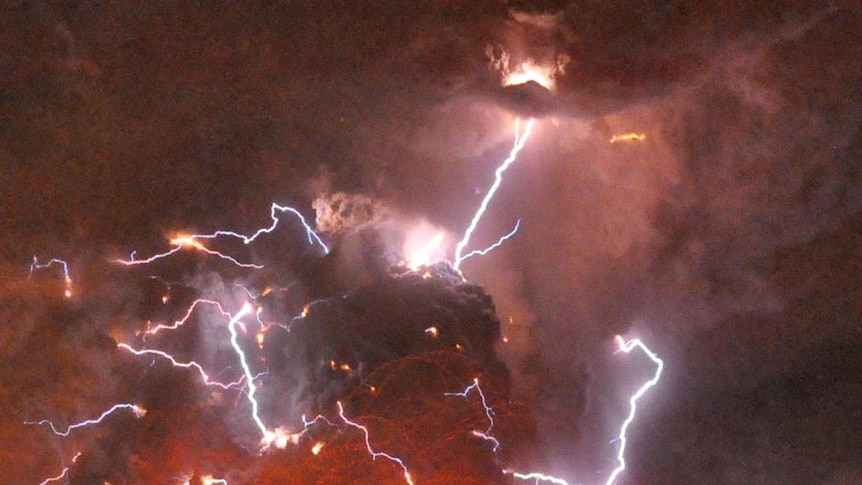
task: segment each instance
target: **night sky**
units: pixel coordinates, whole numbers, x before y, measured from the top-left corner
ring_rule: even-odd
[[[322,2],[5,2],[0,9],[0,268],[0,482],[37,485],[81,455],[58,484],[202,483],[206,474],[232,483],[405,483],[401,468],[382,458],[371,460],[359,431],[338,420],[336,402],[370,430],[370,442],[404,458],[418,485],[522,483],[501,470],[542,471],[584,485],[603,483],[616,464],[617,434],[631,395],[655,370],[645,354],[616,352],[615,335],[641,339],[666,362],[662,380],[641,399],[620,484],[862,484],[862,29],[862,7],[855,1],[337,1]],[[244,392],[205,387],[196,373],[118,349],[117,343],[171,351],[230,381],[242,375],[222,316],[212,307],[196,312],[187,327],[144,340],[136,332],[181,318],[195,298],[212,298],[236,314],[250,293],[274,326],[258,349],[254,318],[246,318],[242,338],[261,383],[261,413],[268,426],[301,430],[303,414],[329,417],[296,445],[261,454]],[[515,140],[515,120],[535,117],[535,127],[474,235],[471,249],[486,247],[520,221],[520,230],[493,253],[463,262],[463,281],[446,262],[412,273],[403,264],[405,243],[445,231],[443,258],[449,259]],[[205,241],[206,246],[265,267],[254,271],[190,248],[150,265],[127,267],[115,261],[167,252],[176,234],[207,234],[222,229],[248,234],[269,225],[272,203],[293,206],[318,228],[331,253],[309,242],[295,215],[282,214],[276,230],[247,245],[231,238]],[[65,427],[125,401],[143,405],[145,417],[121,411],[101,423],[60,438],[32,420],[50,419]],[[462,390],[479,377],[495,411],[500,451],[470,433],[488,425],[478,397],[445,396]],[[554,87],[503,86],[504,71],[528,61],[554,70]],[[29,271],[34,257],[67,261],[74,293],[67,299],[60,265]],[[642,135],[640,139],[610,142],[625,132]],[[309,450],[318,440],[327,442],[318,457]]]

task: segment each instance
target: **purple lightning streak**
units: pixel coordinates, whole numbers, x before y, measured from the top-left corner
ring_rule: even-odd
[[[658,383],[663,369],[663,361],[637,338],[626,342],[618,335],[616,339],[620,347],[618,351],[628,353],[636,348],[640,348],[656,365],[656,371],[653,377],[642,385],[630,398],[630,412],[621,427],[620,432],[616,439],[621,443],[617,455],[618,466],[612,471],[604,485],[612,485],[620,474],[625,470],[625,452],[627,440],[626,435],[628,428],[635,418],[637,401],[652,387]],[[521,473],[506,469],[502,472],[521,480],[534,480],[534,483],[547,482],[559,485],[570,485],[565,480],[538,472]],[[481,388],[478,387],[478,380],[474,380],[474,385],[482,397],[486,411],[490,409],[484,401],[484,397],[481,393]],[[466,399],[466,395],[474,386],[469,386],[464,392],[450,395],[463,395]]]
[[[626,467],[625,458],[625,451],[627,442],[627,438],[626,434],[629,426],[633,421],[635,417],[637,405],[637,401],[652,387],[658,383],[663,369],[664,364],[662,360],[638,339],[634,339],[627,341],[623,341],[622,337],[617,336],[617,340],[620,346],[620,351],[628,353],[635,348],[640,348],[656,365],[656,370],[653,378],[644,383],[629,399],[630,405],[630,413],[622,424],[618,438],[620,444],[617,455],[618,466],[613,471],[606,482],[606,485],[612,485],[620,473],[624,471]]]
[[[223,236],[237,238],[247,245],[263,234],[268,234],[275,230],[280,220],[278,213],[288,212],[296,215],[305,229],[309,243],[313,245],[317,242],[327,255],[329,250],[318,234],[313,230],[299,211],[291,207],[283,206],[273,203],[270,212],[272,222],[270,226],[259,229],[250,236],[243,235],[232,231],[220,230],[210,234],[198,234],[170,239],[170,244],[174,247],[168,251],[158,254],[146,259],[136,260],[134,251],[128,260],[115,260],[115,262],[129,266],[147,264],[169,256],[185,248],[193,248],[229,261],[240,267],[247,268],[260,269],[264,266],[248,263],[242,263],[230,256],[217,251],[206,248],[199,240],[214,239]]]
[[[521,220],[518,219],[514,227],[510,232],[503,236],[498,239],[497,242],[486,248],[481,250],[474,250],[460,258],[461,263],[462,262],[467,259],[474,256],[483,256],[500,246],[507,240],[513,236],[517,233],[520,227]]]
[[[132,411],[138,419],[146,415],[146,410],[139,406],[132,404],[124,403],[122,404],[117,404],[101,414],[98,418],[84,421],[68,426],[65,431],[59,431],[54,424],[54,423],[48,420],[41,420],[37,422],[33,422],[25,421],[24,424],[33,425],[40,425],[45,424],[49,425],[52,430],[56,435],[66,437],[74,429],[94,424],[98,424],[108,416],[114,412],[121,409],[128,409]]]
[[[45,479],[38,485],[46,485],[52,482],[57,481],[62,479],[66,476],[69,471],[71,464],[74,464],[81,455],[83,453],[79,452],[72,458],[70,465],[64,467],[62,471],[59,475]]]
[[[259,404],[254,396],[257,388],[254,383],[254,377],[247,361],[246,356],[239,344],[237,337],[236,325],[242,318],[253,310],[252,305],[246,302],[238,313],[232,318],[228,324],[228,328],[231,336],[230,339],[231,344],[238,356],[241,364],[248,387],[248,391],[246,395],[252,407],[252,418],[254,422],[261,431],[263,437],[261,442],[263,448],[266,448],[271,442],[277,438],[277,433],[268,430],[262,421],[259,415]]]
[[[486,194],[464,235],[463,239],[457,244],[454,259],[453,267],[457,271],[464,258],[461,255],[483,215],[488,205],[502,182],[502,176],[506,169],[517,159],[517,155],[524,146],[530,135],[535,122],[532,118],[526,123],[523,134],[520,131],[520,120],[516,120],[515,129],[515,141],[512,149],[509,155],[496,170],[495,175],[495,180],[491,187]]]
[[[472,431],[473,435],[486,441],[490,441],[494,446],[492,451],[496,453],[500,446],[499,440],[490,434],[494,424],[494,412],[491,406],[488,405],[485,395],[480,386],[478,378],[474,378],[473,383],[467,387],[462,392],[456,393],[444,393],[445,396],[459,396],[467,400],[470,392],[474,390],[478,393],[487,418],[488,418],[489,424],[485,431]]]
[[[216,386],[226,390],[231,389],[240,388],[247,377],[244,375],[235,381],[230,383],[223,383],[211,380],[210,376],[204,370],[201,365],[194,361],[188,362],[179,362],[171,355],[165,352],[153,349],[145,349],[137,350],[124,343],[118,343],[117,347],[126,350],[131,353],[138,356],[150,355],[160,357],[169,361],[176,367],[187,368],[192,368],[198,371],[207,386]]]
[[[59,265],[63,268],[64,282],[66,287],[64,293],[65,297],[70,298],[72,295],[72,281],[69,270],[68,265],[66,261],[55,258],[46,263],[42,264],[39,263],[37,258],[34,254],[30,268],[28,278],[32,278],[34,272],[39,269],[45,269],[50,267],[55,264]]]
[[[369,431],[366,427],[350,420],[344,415],[344,411],[342,403],[338,400],[337,404],[340,418],[348,425],[361,430],[364,434],[365,444],[367,449],[373,460],[375,460],[379,457],[385,458],[399,465],[403,469],[405,481],[409,485],[414,485],[414,483],[408,469],[401,459],[384,452],[374,451],[370,443]]]

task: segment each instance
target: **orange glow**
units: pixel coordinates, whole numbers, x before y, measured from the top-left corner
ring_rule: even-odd
[[[407,252],[407,265],[410,270],[415,270],[421,267],[429,265],[442,256],[442,246],[445,235],[441,230],[429,241],[417,248],[415,239],[408,242]]]
[[[616,134],[611,137],[610,143],[644,141],[646,137],[645,133],[640,133],[630,132],[632,133]]]
[[[311,452],[315,455],[319,455],[320,451],[321,451],[325,444],[325,443],[321,441],[322,442],[317,442],[312,448]]]
[[[208,249],[197,241],[191,237],[185,236],[179,236],[169,241],[171,245],[179,246],[184,247],[189,247],[205,251]]]
[[[555,86],[553,77],[556,71],[556,66],[549,67],[540,65],[531,60],[527,60],[521,64],[518,68],[505,74],[502,82],[503,86],[518,85],[533,81],[539,84],[549,90],[553,90]]]

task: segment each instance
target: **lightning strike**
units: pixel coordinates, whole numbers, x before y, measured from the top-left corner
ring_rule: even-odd
[[[373,460],[375,460],[379,457],[385,458],[397,464],[402,468],[405,480],[408,485],[414,485],[414,483],[408,469],[401,459],[384,452],[375,451],[370,444],[370,439],[368,429],[364,426],[350,420],[344,415],[344,411],[342,403],[338,400],[337,404],[339,416],[345,424],[361,430],[363,433],[366,447]]]
[[[507,470],[503,470],[503,474],[510,474],[516,478],[523,480],[535,480],[536,485],[540,482],[548,482],[559,485],[569,485],[568,482],[562,479],[548,475],[536,472],[529,473],[525,474],[511,471]]]
[[[660,378],[664,364],[662,360],[638,339],[624,341],[621,336],[617,336],[616,339],[620,347],[620,351],[627,353],[631,352],[634,348],[640,348],[656,365],[656,370],[654,376],[640,387],[629,399],[630,405],[630,412],[620,428],[620,432],[618,436],[619,446],[617,454],[618,466],[614,469],[605,483],[608,485],[612,485],[620,473],[626,469],[625,452],[627,441],[626,435],[628,428],[633,421],[635,417],[637,406],[637,402],[649,389],[657,384]]]
[[[94,424],[98,424],[108,416],[118,410],[123,409],[129,409],[135,414],[136,418],[141,418],[146,414],[146,410],[139,406],[132,404],[124,403],[122,404],[117,404],[101,414],[98,418],[87,420],[68,426],[65,431],[58,430],[54,423],[48,420],[41,420],[37,422],[25,421],[24,424],[31,425],[42,425],[47,424],[56,435],[66,437],[74,429]]]
[[[494,424],[494,412],[492,407],[488,405],[485,395],[480,386],[478,378],[474,378],[473,383],[460,392],[456,393],[444,393],[445,396],[459,396],[467,400],[470,392],[474,390],[479,394],[482,405],[489,422],[489,424],[485,431],[472,431],[473,435],[487,441],[492,442],[494,446],[492,451],[495,453],[499,450],[500,444],[498,440],[490,434]]]
[[[475,250],[461,257],[460,261],[463,261],[471,257],[476,256],[482,256],[486,255],[490,252],[503,244],[507,240],[513,236],[517,233],[520,227],[521,220],[518,218],[514,227],[510,232],[503,236],[499,238],[497,242],[486,248],[481,250]]]
[[[238,356],[244,373],[248,388],[246,395],[248,400],[252,407],[252,418],[254,422],[260,430],[263,436],[262,441],[265,447],[277,437],[275,433],[268,430],[262,421],[259,415],[259,405],[255,397],[255,393],[257,388],[254,382],[254,377],[248,364],[246,356],[237,339],[238,335],[236,329],[236,325],[240,319],[252,311],[253,307],[247,301],[238,313],[232,318],[228,324],[228,328],[230,333],[230,342]]]
[[[509,155],[501,164],[497,169],[495,173],[495,180],[491,187],[486,194],[466,231],[462,240],[457,244],[455,253],[453,267],[457,272],[463,259],[462,254],[465,247],[469,242],[473,232],[476,228],[484,213],[488,205],[502,182],[502,175],[517,158],[518,153],[523,148],[531,133],[536,120],[532,118],[527,121],[524,129],[524,133],[520,133],[520,119],[516,120],[515,125],[515,141],[512,149]]]
[[[642,141],[646,139],[646,134],[642,133],[633,133],[617,134],[613,135],[610,140],[610,143],[629,142]]]
[[[143,331],[138,332],[137,335],[141,336],[154,335],[163,330],[174,330],[185,324],[199,304],[200,305],[205,304],[215,306],[220,313],[229,319],[232,316],[224,310],[219,302],[213,300],[203,299],[197,299],[191,304],[182,318],[169,325],[161,324]]]
[[[234,382],[228,383],[222,383],[217,381],[213,381],[200,364],[194,361],[188,362],[179,362],[171,355],[165,352],[153,349],[147,349],[137,350],[124,343],[118,343],[117,347],[125,350],[135,355],[139,356],[150,355],[159,357],[170,361],[173,366],[187,369],[192,368],[198,371],[202,378],[204,383],[208,386],[216,386],[226,390],[231,389],[239,388],[247,376],[242,376]]]
[[[42,264],[39,263],[37,258],[34,254],[30,268],[28,278],[32,278],[34,272],[39,269],[46,269],[56,264],[62,267],[63,271],[65,287],[64,294],[65,298],[71,298],[72,294],[72,281],[67,262],[56,258],[51,259],[49,262]]]
[[[261,228],[249,236],[240,234],[232,231],[220,230],[210,234],[198,234],[173,238],[169,242],[174,248],[142,260],[135,259],[136,252],[132,252],[128,260],[115,260],[115,262],[128,266],[148,264],[160,259],[170,256],[184,248],[192,248],[229,261],[238,266],[245,268],[262,269],[263,266],[251,263],[243,263],[230,256],[208,248],[202,244],[199,240],[215,239],[223,236],[240,239],[246,246],[263,234],[269,234],[275,230],[280,220],[278,214],[288,212],[297,216],[304,228],[310,245],[319,244],[326,255],[330,250],[307,222],[302,214],[294,208],[273,203],[270,212],[272,222],[270,226]]]
[[[62,471],[59,475],[45,479],[38,485],[46,485],[52,482],[60,480],[66,477],[72,464],[74,464],[81,455],[83,453],[79,452],[74,455],[71,461],[70,465],[64,467]]]

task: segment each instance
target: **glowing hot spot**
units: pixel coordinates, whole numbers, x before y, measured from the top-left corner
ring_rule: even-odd
[[[505,75],[502,81],[503,86],[518,85],[533,81],[539,84],[549,90],[553,90],[555,85],[553,77],[557,69],[556,66],[544,66],[537,64],[531,60],[527,60],[520,65],[517,69],[510,72]]]
[[[311,450],[314,455],[318,455],[321,451],[325,444],[325,443],[321,441],[322,442],[317,442],[312,448]]]

